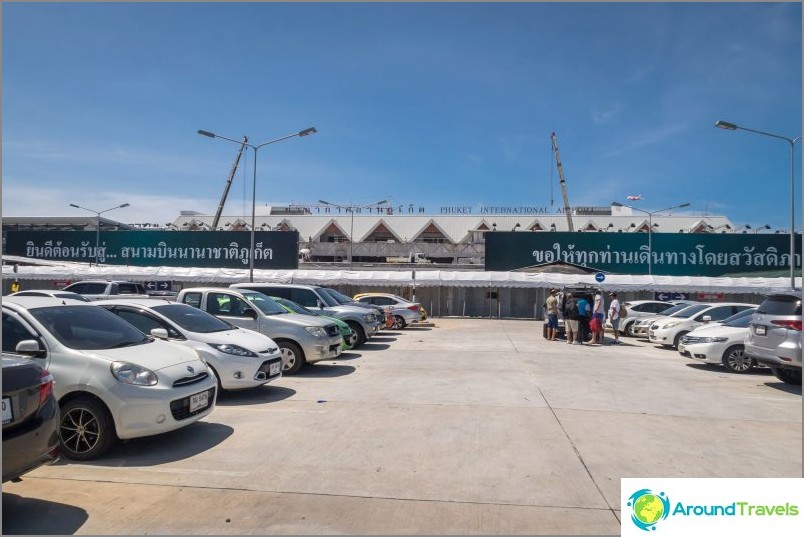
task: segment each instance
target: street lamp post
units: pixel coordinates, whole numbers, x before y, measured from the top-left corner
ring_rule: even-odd
[[[321,204],[337,208],[346,210],[351,213],[350,228],[350,239],[349,266],[351,271],[353,264],[353,254],[354,234],[353,230],[354,224],[354,210],[377,207],[387,203],[387,200],[382,200],[375,203],[363,205],[347,205],[337,204],[322,200],[318,200]]]
[[[99,263],[99,244],[100,232],[101,220],[100,215],[107,212],[121,208],[129,207],[131,205],[129,203],[125,203],[102,211],[97,211],[71,203],[69,206],[89,211],[97,215],[96,234],[95,262],[96,267]]]
[[[249,282],[253,282],[255,238],[255,224],[256,202],[257,154],[261,147],[294,137],[303,137],[318,132],[314,127],[310,128],[259,144],[252,144],[248,143],[243,140],[236,140],[207,131],[201,130],[197,130],[198,134],[212,138],[219,138],[242,145],[250,147],[253,151],[253,174],[252,197],[252,206],[249,255]]]
[[[615,202],[611,205],[619,207],[625,207],[647,214],[649,217],[648,240],[648,275],[652,276],[652,232],[653,226],[652,219],[652,215],[662,212],[674,209],[688,207],[691,203],[685,203],[654,211],[648,211],[631,206],[622,204],[618,202]]]
[[[790,158],[791,162],[790,171],[790,269],[790,285],[791,289],[795,289],[795,207],[795,176],[794,169],[795,143],[802,141],[802,136],[791,138],[775,134],[743,127],[738,125],[720,120],[715,123],[716,127],[726,130],[743,130],[766,136],[784,140],[787,141],[790,147]]]

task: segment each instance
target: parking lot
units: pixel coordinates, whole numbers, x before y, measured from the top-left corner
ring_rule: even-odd
[[[363,347],[255,390],[221,395],[214,413],[202,421],[165,435],[128,441],[92,463],[76,463],[66,459],[3,486],[3,533],[21,534],[619,534],[620,477],[800,477],[802,473],[801,387],[782,383],[765,370],[739,375],[699,364],[642,340],[623,338],[620,346],[575,346],[543,340],[541,322],[532,321],[437,318],[434,326],[382,332]]]

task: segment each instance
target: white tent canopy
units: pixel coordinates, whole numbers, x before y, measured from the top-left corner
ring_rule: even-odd
[[[342,285],[385,287],[409,286],[428,287],[547,288],[579,283],[619,291],[710,292],[727,293],[762,293],[789,288],[789,278],[705,277],[630,275],[607,275],[602,285],[596,282],[594,275],[582,275],[550,273],[496,272],[427,270],[364,271],[354,270],[254,270],[254,281],[263,282],[316,284],[325,286]],[[45,266],[19,266],[15,274],[11,265],[2,265],[3,278],[18,278],[26,280],[68,280],[75,281],[92,279],[146,281],[166,280],[180,282],[199,282],[225,285],[248,281],[248,269],[107,266],[95,267],[73,263],[53,264]],[[801,288],[801,277],[797,277],[796,286]]]

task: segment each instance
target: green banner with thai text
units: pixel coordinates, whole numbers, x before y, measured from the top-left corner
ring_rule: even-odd
[[[158,231],[154,230],[128,231],[101,231],[99,235],[90,231],[23,231],[9,230],[4,233],[4,254],[49,260],[95,263],[114,265],[219,268],[249,268],[250,250],[250,232],[208,231]],[[298,269],[298,244],[299,236],[297,231],[254,231],[254,267],[260,269]]]
[[[708,234],[648,233],[558,232],[487,232],[485,236],[485,269],[489,271],[505,271],[557,262],[570,263],[611,273],[686,276],[720,276],[728,274],[780,272],[790,268],[790,236],[781,234]],[[794,261],[796,275],[801,276],[802,235],[796,233]]]

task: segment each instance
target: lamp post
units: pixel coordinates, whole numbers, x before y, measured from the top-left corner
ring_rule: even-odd
[[[294,137],[303,137],[318,132],[314,127],[310,127],[301,131],[294,133],[259,144],[252,144],[248,143],[243,140],[238,141],[224,136],[218,135],[208,131],[198,130],[198,134],[212,138],[219,138],[242,145],[250,147],[253,151],[253,174],[252,197],[252,206],[249,255],[249,282],[253,282],[254,260],[255,236],[256,191],[257,165],[257,152],[261,147]]]
[[[652,276],[652,232],[653,226],[652,219],[652,215],[662,212],[678,208],[688,207],[691,203],[685,203],[654,211],[648,211],[627,205],[622,204],[618,202],[613,202],[612,206],[625,207],[647,214],[649,217],[648,240],[648,275]]]
[[[375,203],[363,205],[345,205],[328,202],[329,201],[319,200],[321,204],[337,208],[346,210],[351,213],[350,226],[350,239],[349,266],[351,271],[353,264],[353,254],[354,234],[353,230],[354,224],[354,214],[355,210],[360,209],[378,207],[387,203],[387,200],[382,200]]]
[[[719,120],[715,124],[716,127],[726,130],[743,130],[766,136],[784,140],[787,141],[790,147],[790,216],[790,285],[791,289],[795,289],[795,233],[794,229],[795,225],[795,192],[794,153],[795,143],[802,141],[802,136],[791,138],[775,134],[739,126],[735,124]]]
[[[96,236],[95,261],[96,267],[99,263],[99,244],[100,232],[101,220],[100,215],[107,212],[121,208],[129,207],[131,205],[129,203],[125,203],[102,211],[97,211],[71,203],[69,206],[89,211],[97,215]]]

